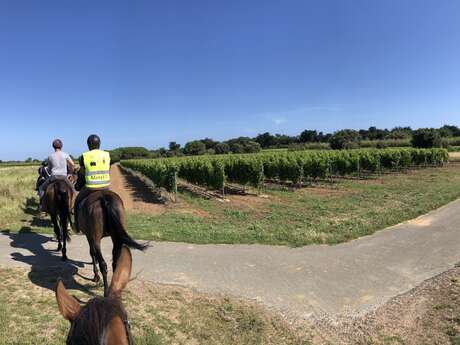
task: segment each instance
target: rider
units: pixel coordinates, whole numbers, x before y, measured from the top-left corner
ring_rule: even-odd
[[[89,150],[82,155],[79,159],[80,167],[77,188],[80,191],[75,201],[75,226],[78,231],[78,214],[81,203],[91,192],[108,188],[110,184],[110,154],[106,151],[100,150],[100,146],[101,142],[99,137],[94,134],[87,137],[87,143]]]
[[[44,198],[45,192],[50,183],[56,180],[61,179],[66,180],[73,189],[72,184],[67,180],[68,166],[72,169],[74,169],[75,165],[69,154],[62,151],[63,144],[60,139],[56,139],[52,142],[52,146],[55,152],[50,155],[47,159],[47,170],[50,175],[40,186],[38,189],[38,193],[40,200],[40,211],[45,211]]]

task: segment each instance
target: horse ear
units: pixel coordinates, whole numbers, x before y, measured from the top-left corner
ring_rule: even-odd
[[[110,290],[109,290],[111,295],[119,295],[126,286],[129,280],[131,274],[132,264],[132,256],[130,251],[127,246],[122,246],[121,253],[117,262],[116,268],[111,281]]]
[[[61,280],[58,280],[56,287],[56,297],[60,313],[62,314],[64,318],[72,322],[80,312],[81,308],[80,305],[76,299],[68,293],[64,285]]]

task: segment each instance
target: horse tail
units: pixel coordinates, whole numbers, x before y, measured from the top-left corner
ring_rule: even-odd
[[[121,242],[131,248],[136,249],[143,251],[149,246],[145,244],[140,244],[130,237],[120,219],[120,215],[118,210],[114,206],[113,197],[106,195],[104,195],[102,199],[102,206],[104,210],[106,216],[107,224],[113,233],[114,237],[118,238]]]
[[[67,241],[71,241],[71,239],[67,227],[67,221],[72,225],[71,215],[70,208],[70,197],[68,191],[62,188],[57,188],[57,193],[56,193],[58,201],[59,216],[62,230],[63,234]],[[58,186],[58,184],[55,185]]]

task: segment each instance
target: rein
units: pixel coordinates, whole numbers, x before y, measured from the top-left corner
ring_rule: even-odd
[[[132,345],[134,344],[132,335],[131,330],[131,326],[129,321],[126,317],[126,319],[122,319],[123,323],[125,326],[126,333],[127,335],[128,345]]]

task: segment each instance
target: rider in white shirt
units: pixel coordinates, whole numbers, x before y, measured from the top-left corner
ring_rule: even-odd
[[[47,160],[48,162],[48,170],[51,176],[39,187],[38,194],[40,198],[40,211],[44,211],[44,206],[43,202],[46,189],[50,183],[58,179],[65,179],[73,189],[73,186],[67,178],[68,172],[68,166],[73,169],[75,167],[74,163],[69,154],[62,151],[63,144],[60,139],[55,139],[52,144],[55,152],[50,155]]]

